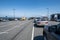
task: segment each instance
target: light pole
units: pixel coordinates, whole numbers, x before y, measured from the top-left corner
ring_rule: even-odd
[[[8,20],[7,16],[5,16],[6,18],[6,20]]]
[[[47,8],[47,16],[49,20],[49,8]]]
[[[17,9],[13,9],[13,14],[15,20],[15,10]]]
[[[49,8],[47,8],[47,17],[49,17]]]

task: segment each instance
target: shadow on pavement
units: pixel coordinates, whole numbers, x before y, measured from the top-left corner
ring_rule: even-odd
[[[35,36],[33,40],[44,40],[44,37],[42,36],[36,36],[36,38]]]
[[[34,27],[39,28],[44,28],[44,26],[38,26],[35,24],[34,23]]]

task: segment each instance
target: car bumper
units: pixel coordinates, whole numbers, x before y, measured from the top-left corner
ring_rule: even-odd
[[[36,24],[39,26],[44,26],[49,24]]]

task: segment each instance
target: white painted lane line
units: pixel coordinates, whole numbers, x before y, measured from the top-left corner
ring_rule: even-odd
[[[9,29],[4,32],[6,32],[10,31],[17,27],[17,26],[14,27]]]
[[[6,32],[10,31],[17,27],[21,27],[19,26],[16,25],[16,26],[5,31]],[[27,23],[29,22],[24,22],[26,23],[19,24],[22,25]]]
[[[8,35],[8,32],[0,32],[0,34],[7,33]]]
[[[34,38],[34,26],[32,30],[32,35],[31,40],[35,39]]]
[[[14,25],[14,24],[17,24],[15,22],[10,22],[10,23],[8,23],[8,25],[3,25],[3,26],[0,26],[0,27],[6,27],[6,26],[9,26],[13,24]],[[10,24],[11,23],[11,24]]]
[[[16,27],[20,27],[20,26],[15,26],[15,27],[9,29],[4,31],[4,32],[0,32],[0,34],[3,34],[3,33],[8,33],[8,31],[10,31],[13,30],[14,28],[16,28]],[[26,22],[19,25],[22,25],[28,23],[28,22]],[[29,21],[30,22],[30,21]]]
[[[14,27],[9,29],[3,32],[0,32],[0,34],[7,33],[8,35],[8,31],[10,31],[17,27],[17,26]],[[24,24],[23,22],[21,25]]]
[[[7,32],[13,30],[14,28],[16,28],[16,27],[20,27],[20,26],[15,26],[15,27],[11,28],[3,32]],[[28,22],[26,22],[19,25],[22,25],[28,23]],[[30,21],[29,21],[30,22]]]
[[[9,29],[3,32],[0,32],[0,34],[7,33],[9,32],[7,31],[10,31],[17,27],[17,26],[14,27]],[[23,24],[22,22],[21,26]]]
[[[8,25],[6,25],[0,26],[1,27],[5,27],[11,25],[16,23],[10,23],[12,24],[8,23]]]

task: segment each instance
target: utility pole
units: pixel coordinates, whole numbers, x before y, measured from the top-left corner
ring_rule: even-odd
[[[15,10],[17,9],[13,9],[13,14],[15,20]]]
[[[8,20],[7,16],[5,16],[6,18],[6,20]]]
[[[49,17],[49,8],[47,8],[47,17]]]
[[[47,14],[48,20],[50,16],[49,13],[49,8],[47,8]]]

